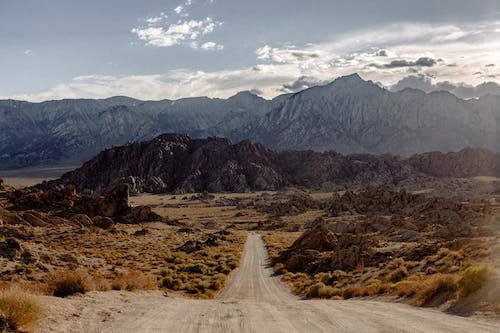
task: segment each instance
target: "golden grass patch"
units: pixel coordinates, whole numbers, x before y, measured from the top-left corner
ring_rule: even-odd
[[[43,317],[43,310],[41,306],[33,296],[17,288],[14,288],[9,290],[0,291],[0,331],[13,331],[20,330],[28,332],[32,331],[36,325]]]

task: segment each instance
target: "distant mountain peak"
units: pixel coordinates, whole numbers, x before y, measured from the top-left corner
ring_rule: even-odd
[[[342,76],[336,79],[343,80],[350,80],[365,81],[360,77],[358,73],[353,73],[348,75]]]
[[[380,89],[383,89],[371,81],[367,81],[360,77],[357,73],[354,73],[349,75],[343,76],[337,78],[329,84],[328,85],[328,86],[339,87],[349,87],[347,88],[356,87],[360,87],[364,86],[369,87],[376,87]]]
[[[250,91],[246,90],[247,91],[241,91],[230,97],[229,96],[229,100],[243,99],[258,100],[263,100],[263,98],[257,95]]]

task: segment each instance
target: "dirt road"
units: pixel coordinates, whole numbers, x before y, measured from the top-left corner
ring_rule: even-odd
[[[52,325],[47,325],[44,331],[101,332],[266,332],[452,332],[499,332],[499,326],[495,323],[443,314],[434,310],[417,308],[402,304],[358,300],[338,301],[316,300],[302,300],[292,295],[287,288],[273,273],[267,262],[267,254],[260,236],[256,234],[250,234],[246,246],[240,269],[236,273],[223,293],[216,300],[192,300],[181,298],[115,293],[95,293],[68,300],[67,304],[59,303],[60,310],[67,313],[65,320],[53,318]],[[70,315],[71,310],[78,312]]]

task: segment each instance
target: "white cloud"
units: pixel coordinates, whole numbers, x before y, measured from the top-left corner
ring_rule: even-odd
[[[208,50],[222,50],[224,48],[223,45],[218,44],[214,42],[204,42],[200,47],[201,49]]]
[[[239,70],[212,72],[181,70],[171,71],[165,74],[159,75],[104,76],[100,75],[92,75],[76,77],[66,84],[60,84],[45,92],[29,94],[20,94],[10,97],[16,99],[35,101],[40,101],[67,98],[104,98],[117,95],[124,95],[140,99],[158,100],[163,99],[176,99],[184,97],[206,96],[213,97],[228,97],[242,90],[252,90],[259,89],[265,95],[275,94],[275,87],[279,87],[282,82],[292,81],[297,73],[279,73],[273,68],[268,68],[264,65],[258,70],[251,68]]]
[[[145,21],[150,24],[153,24],[158,23],[162,21],[163,17],[159,16],[155,16],[157,17],[152,17],[146,18],[146,20]]]
[[[445,90],[450,92],[461,98],[476,98],[490,94],[493,95],[500,95],[500,84],[493,82],[484,82],[475,86],[462,82],[457,82],[453,83],[446,81],[437,81],[436,79],[421,74],[419,75],[411,75],[402,79],[390,88],[392,91],[399,91],[408,88],[419,89],[427,92]]]
[[[157,16],[151,16],[141,21],[146,22],[146,26],[132,28],[131,32],[148,45],[160,47],[168,47],[176,45],[183,45],[188,46],[194,49],[215,50],[222,50],[224,45],[210,41],[203,41],[199,39],[208,34],[213,33],[215,29],[224,23],[208,17],[201,19],[186,19],[189,15],[187,8],[193,5],[193,0],[186,0],[173,9],[173,16],[177,16],[181,18],[177,22],[168,24],[165,20],[169,17],[163,11]]]
[[[167,27],[163,27],[149,26],[145,28],[135,28],[130,31],[135,34],[136,34],[138,38],[146,42],[147,45],[162,47],[168,47],[181,44],[187,45],[197,49],[195,42],[202,36],[212,33],[216,27],[222,25],[222,22],[214,21],[212,18],[208,17],[202,20],[190,20],[180,21],[177,23],[168,25]]]
[[[350,33],[338,36],[322,43],[306,45],[300,49],[293,47],[273,47],[266,44],[255,51],[258,59],[269,61],[274,65],[284,69],[293,66],[301,72],[300,76],[313,77],[319,81],[329,80],[336,76],[358,72],[365,78],[391,86],[410,73],[416,72],[440,77],[442,81],[479,83],[485,80],[490,80],[500,76],[494,66],[488,67],[488,71],[475,76],[477,69],[497,62],[500,57],[500,35],[498,29],[500,22],[480,22],[476,24],[452,25],[453,24],[439,25],[408,23],[393,24]],[[454,63],[459,66],[451,67]]]
[[[286,49],[273,48],[268,45],[258,48],[255,52],[257,56],[257,59],[265,60],[269,60],[273,62],[280,63],[297,63],[306,61],[317,58],[321,57],[321,52],[314,50],[298,50],[294,48],[284,48]]]
[[[178,15],[185,17],[189,16],[189,14],[187,11],[187,7],[191,6],[194,3],[190,0],[186,0],[183,4],[181,4],[176,7],[175,7],[173,11]]]
[[[180,14],[184,11],[184,6],[182,5],[178,5],[180,6],[177,6],[174,10],[175,13]]]
[[[30,49],[26,49],[23,53],[26,55],[28,55],[32,53],[32,50]]]

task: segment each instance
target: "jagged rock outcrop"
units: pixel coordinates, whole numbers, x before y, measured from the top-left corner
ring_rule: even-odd
[[[482,227],[485,220],[489,215],[491,207],[487,203],[467,204],[452,200],[404,192],[388,191],[382,188],[370,188],[359,192],[347,192],[343,195],[333,197],[327,210],[336,219],[326,222],[321,219],[316,221],[290,246],[273,259],[274,264],[280,263],[288,270],[294,272],[306,272],[312,274],[337,270],[352,270],[358,267],[382,267],[395,258],[420,261],[427,256],[434,254],[440,247],[466,247],[471,238],[485,235],[486,231]],[[344,215],[358,215],[346,219]]]
[[[45,191],[36,189],[9,191],[6,196],[11,206],[8,210],[0,207],[0,220],[7,224],[14,224],[25,222],[32,226],[42,226],[50,223],[50,218],[46,218],[43,213],[55,214],[83,226],[95,225],[108,230],[115,222],[128,223],[138,223],[154,221],[164,221],[163,217],[153,212],[149,206],[142,206],[132,207],[128,205],[129,191],[128,184],[119,184],[113,188],[104,196],[78,195],[73,185],[52,188]]]
[[[458,152],[452,152],[446,153],[436,152],[432,152],[415,155],[408,159],[408,163],[417,170],[432,176],[443,177],[469,177],[477,175],[487,175],[496,176],[500,175],[500,154],[483,149],[478,149],[466,148]]]
[[[74,184],[80,192],[87,190],[102,192],[118,184],[127,183],[133,192],[150,192],[154,193],[169,192],[201,192],[206,190],[211,192],[230,191],[240,192],[251,189],[268,190],[284,187],[287,183],[274,161],[276,155],[259,144],[253,144],[247,141],[234,145],[226,138],[193,139],[187,135],[164,134],[150,141],[131,144],[104,151],[95,158],[84,164],[81,168],[66,174],[59,181],[43,184],[42,187],[49,187],[58,184]]]
[[[149,141],[129,144],[104,151],[78,169],[63,175],[61,179],[41,184],[38,188],[47,189],[60,185],[73,184],[79,192],[105,193],[118,184],[127,183],[132,192],[149,192],[153,193],[174,192],[180,193],[191,192],[220,192],[224,191],[241,192],[252,190],[275,190],[288,186],[301,186],[309,188],[340,189],[347,187],[383,186],[394,186],[400,182],[413,180],[417,184],[419,177],[469,177],[483,175],[500,177],[500,155],[480,149],[466,149],[456,153],[445,154],[435,153],[413,156],[408,159],[387,155],[376,156],[367,154],[353,155],[344,155],[334,152],[294,151],[275,152],[266,148],[262,145],[245,140],[233,145],[228,139],[213,137],[202,139],[194,139],[185,134],[165,134]],[[63,200],[61,203],[71,204]]]

